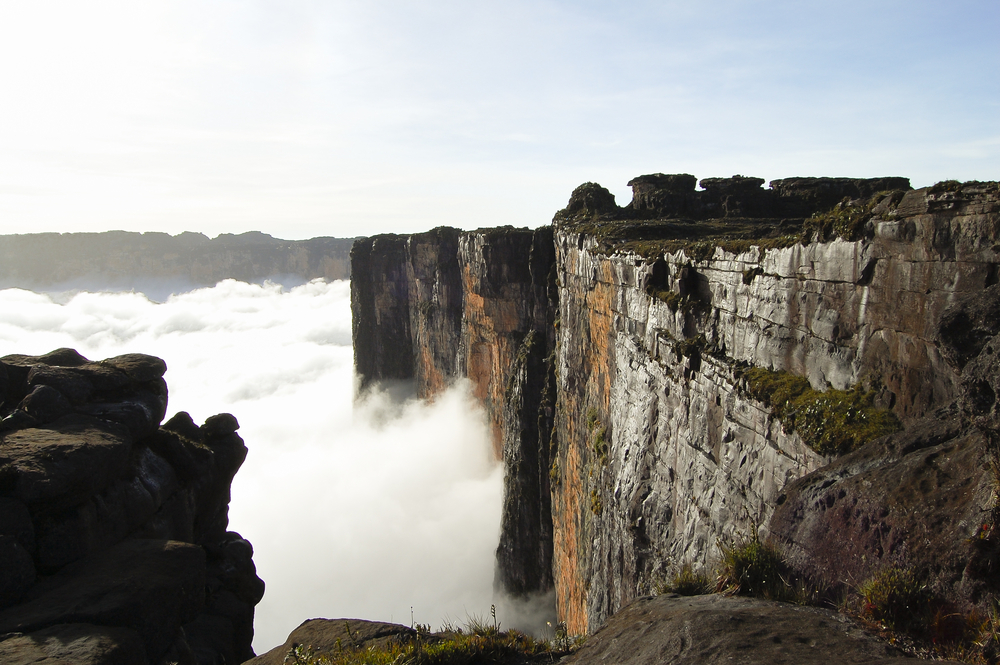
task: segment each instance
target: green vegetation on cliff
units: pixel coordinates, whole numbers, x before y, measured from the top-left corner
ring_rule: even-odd
[[[775,371],[758,367],[737,370],[737,376],[745,382],[744,389],[749,396],[765,404],[781,422],[785,432],[797,432],[805,443],[821,454],[830,455],[844,454],[870,441],[901,429],[899,421],[890,411],[877,407],[875,403],[877,392],[859,384],[848,390],[829,389],[823,392],[813,389],[807,379],[782,371]]]

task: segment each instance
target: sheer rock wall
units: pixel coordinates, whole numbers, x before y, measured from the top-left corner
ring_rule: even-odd
[[[694,192],[694,177],[656,175],[635,179],[633,203],[619,209],[605,189],[589,183],[580,187],[550,230],[456,232],[459,285],[450,277],[457,269],[406,270],[409,321],[423,309],[446,318],[428,328],[448,334],[393,336],[394,343],[411,350],[415,361],[405,376],[419,377],[419,391],[428,396],[455,377],[470,376],[504,455],[506,495],[497,576],[499,586],[521,593],[549,589],[542,566],[549,555],[559,617],[573,634],[593,631],[618,609],[684,564],[706,569],[718,560],[719,544],[766,527],[785,486],[828,463],[742,390],[736,369],[753,365],[807,377],[815,389],[846,388],[861,382],[880,387],[879,402],[907,425],[960,397],[960,371],[943,359],[937,334],[944,311],[965,296],[997,282],[1000,259],[1000,194],[994,183],[902,191],[879,202],[856,240],[814,241],[727,251],[720,246],[707,253],[683,248],[653,256],[617,246],[601,233],[602,219],[777,215],[808,215],[845,195],[866,197],[887,187],[906,187],[904,179],[786,179],[763,191],[757,178],[703,180],[704,192]],[[356,344],[357,366],[365,379],[389,378],[376,368],[385,361]],[[404,265],[430,265],[417,259],[435,243],[423,235],[410,237]],[[388,315],[375,301],[358,297],[352,304],[356,321]],[[383,273],[367,272],[355,261],[353,277],[381,283]],[[511,516],[541,513],[532,528]],[[526,399],[520,389],[529,385],[541,397]],[[540,488],[535,506],[527,486]],[[462,307],[435,294],[462,298]],[[394,314],[386,329],[401,330]],[[551,253],[541,248],[551,238]]]

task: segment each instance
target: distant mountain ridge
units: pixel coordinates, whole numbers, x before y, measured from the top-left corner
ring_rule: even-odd
[[[355,239],[323,237],[294,241],[278,239],[264,233],[222,234],[212,240],[200,233],[186,232],[173,236],[166,233],[111,231],[99,233],[43,233],[0,236],[0,288],[48,289],[62,287],[71,288],[79,282],[97,283],[104,287],[124,290],[139,289],[153,280],[172,280],[192,287],[213,285],[226,278],[250,282],[258,282],[278,276],[299,278],[303,281],[319,278],[331,280],[348,279],[350,275],[350,249]]]

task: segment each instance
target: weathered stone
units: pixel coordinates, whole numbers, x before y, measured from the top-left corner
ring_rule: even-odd
[[[337,653],[338,648],[355,648],[384,647],[395,641],[405,641],[415,636],[417,632],[410,628],[396,624],[349,619],[312,619],[304,622],[291,633],[285,643],[249,661],[246,665],[282,665],[288,652],[297,646],[312,647],[316,653]]]
[[[591,631],[631,599],[649,592],[655,580],[685,564],[707,569],[720,557],[719,546],[767,524],[785,485],[828,463],[747,394],[739,368],[753,366],[805,376],[815,390],[873,387],[879,404],[892,410],[905,426],[966,395],[963,408],[984,427],[995,421],[996,368],[984,357],[964,375],[947,360],[938,330],[945,311],[954,303],[1000,281],[1000,190],[995,183],[974,183],[873,196],[886,189],[907,189],[906,179],[787,179],[762,190],[760,179],[739,177],[704,181],[705,191],[688,191],[686,178],[655,175],[635,179],[634,206],[618,210],[591,184],[584,185],[556,217],[553,234],[556,293],[513,289],[524,282],[523,251],[508,254],[489,230],[459,234],[457,258],[464,301],[459,341],[451,341],[455,324],[435,320],[434,335],[412,335],[415,310],[450,272],[398,271],[388,279],[397,298],[380,299],[358,289],[352,300],[356,315],[394,356],[435,366],[400,376],[421,376],[418,392],[427,395],[454,372],[470,377],[512,468],[538,470],[524,453],[538,450],[535,430],[524,423],[541,415],[537,401],[522,399],[522,386],[540,385],[538,376],[511,379],[523,371],[515,356],[524,338],[501,331],[545,333],[555,379],[549,450],[554,584],[560,616],[574,633]],[[641,240],[698,238],[693,220],[705,219],[722,229],[742,216],[777,233],[802,233],[801,218],[846,198],[866,204],[859,240],[800,243],[764,248],[749,241],[711,248],[699,243],[657,257],[611,232],[638,233]],[[367,239],[353,274],[361,284],[383,279],[383,263],[412,261],[401,238]],[[536,552],[523,519],[505,521],[498,557],[507,561],[511,552]],[[364,340],[355,350],[361,381],[382,361],[379,349]],[[510,497],[522,496],[531,479],[518,471],[504,480]],[[761,215],[800,215],[797,228]],[[434,256],[433,238],[418,242],[422,257]],[[533,325],[526,326],[523,303],[531,292]],[[960,490],[928,475],[949,497]],[[685,219],[652,222],[653,217],[679,214]],[[547,546],[544,528],[538,530],[539,546]],[[517,587],[518,572],[506,581]]]
[[[239,428],[239,424],[236,418],[230,414],[218,414],[208,418],[200,429],[205,437],[221,437],[236,432]]]
[[[263,595],[263,583],[257,578],[250,545],[237,534],[226,533],[231,480],[248,453],[231,414],[216,415],[200,428],[184,413],[170,419],[170,429],[157,429],[166,405],[165,365],[158,359],[136,353],[93,364],[72,350],[64,349],[42,356],[7,356],[2,364],[7,375],[5,402],[12,395],[38,417],[7,404],[0,436],[0,630],[36,631],[22,640],[0,644],[0,654],[46,662],[142,663],[148,655],[107,641],[104,635],[73,637],[73,651],[53,651],[52,642],[33,641],[44,627],[80,621],[131,627],[140,633],[153,663],[240,662],[252,656],[253,608]],[[44,410],[46,394],[54,397],[65,416],[43,425],[38,420],[55,415]]]
[[[352,278],[351,283],[352,304],[359,303],[352,316],[352,338],[361,391],[373,382],[406,379],[413,377],[414,354],[412,346],[398,341],[410,339],[409,289],[406,278],[406,238],[398,236],[383,235],[372,238],[359,239],[351,249]]]
[[[27,385],[33,388],[37,386],[50,386],[57,390],[74,404],[78,404],[86,401],[94,390],[94,386],[84,373],[77,371],[73,368],[64,368],[39,364],[32,367],[27,376]]]
[[[601,185],[589,181],[577,187],[572,193],[566,208],[556,213],[557,217],[566,219],[575,218],[586,218],[604,214],[615,214],[619,209],[613,194]]]
[[[162,377],[166,371],[166,363],[160,358],[144,354],[132,353],[110,358],[102,361],[102,365],[109,366],[121,371],[133,381],[139,383],[144,383],[154,381]]]
[[[568,665],[595,665],[613,662],[620,665],[656,665],[662,663],[677,665],[728,665],[735,662],[746,665],[813,664],[903,665],[914,662],[892,646],[867,634],[843,616],[828,610],[753,599],[715,595],[688,597],[666,595],[637,599],[609,619],[606,625],[589,638],[579,651],[562,662]]]
[[[67,399],[58,390],[47,385],[38,385],[19,403],[18,408],[28,414],[39,423],[49,423],[73,412],[73,407]]]
[[[123,626],[134,630],[143,642],[149,660],[155,660],[168,649],[181,625],[193,619],[204,604],[205,552],[200,546],[173,541],[130,540],[68,567],[34,587],[19,605],[0,612],[0,632],[30,632],[62,623],[88,623]]]
[[[0,463],[8,465],[16,474],[12,496],[26,504],[55,501],[70,505],[80,502],[84,497],[101,492],[113,480],[123,474],[129,463],[133,440],[120,428],[91,418],[74,415],[52,423],[48,427],[20,430],[3,434],[0,440]]]
[[[7,607],[17,602],[25,592],[35,583],[36,573],[33,560],[30,553],[14,537],[6,535],[0,535],[0,609]]]
[[[988,446],[981,433],[964,431],[953,413],[946,410],[884,439],[875,441],[788,485],[769,523],[770,536],[796,571],[818,589],[833,594],[860,584],[880,570],[892,566],[916,570],[934,594],[966,612],[985,598],[984,593],[1000,590],[993,575],[982,576],[973,564],[982,557],[974,544],[982,524],[991,520],[993,480],[987,465]]]
[[[0,639],[0,660],[7,665],[144,665],[148,662],[142,642],[134,631],[127,629],[74,623],[57,625],[27,634],[13,634]]]

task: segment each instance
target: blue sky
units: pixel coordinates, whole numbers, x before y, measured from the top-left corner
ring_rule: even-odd
[[[233,232],[260,230],[285,239],[418,231],[444,224],[468,228],[497,225],[536,226],[548,223],[578,183],[600,181],[627,204],[629,178],[651,172],[688,172],[700,178],[741,174],[771,179],[798,175],[909,176],[916,187],[947,179],[1000,179],[1000,4],[994,0],[826,2],[662,2],[524,1],[255,0],[149,1],[0,0],[0,233],[107,230]]]

